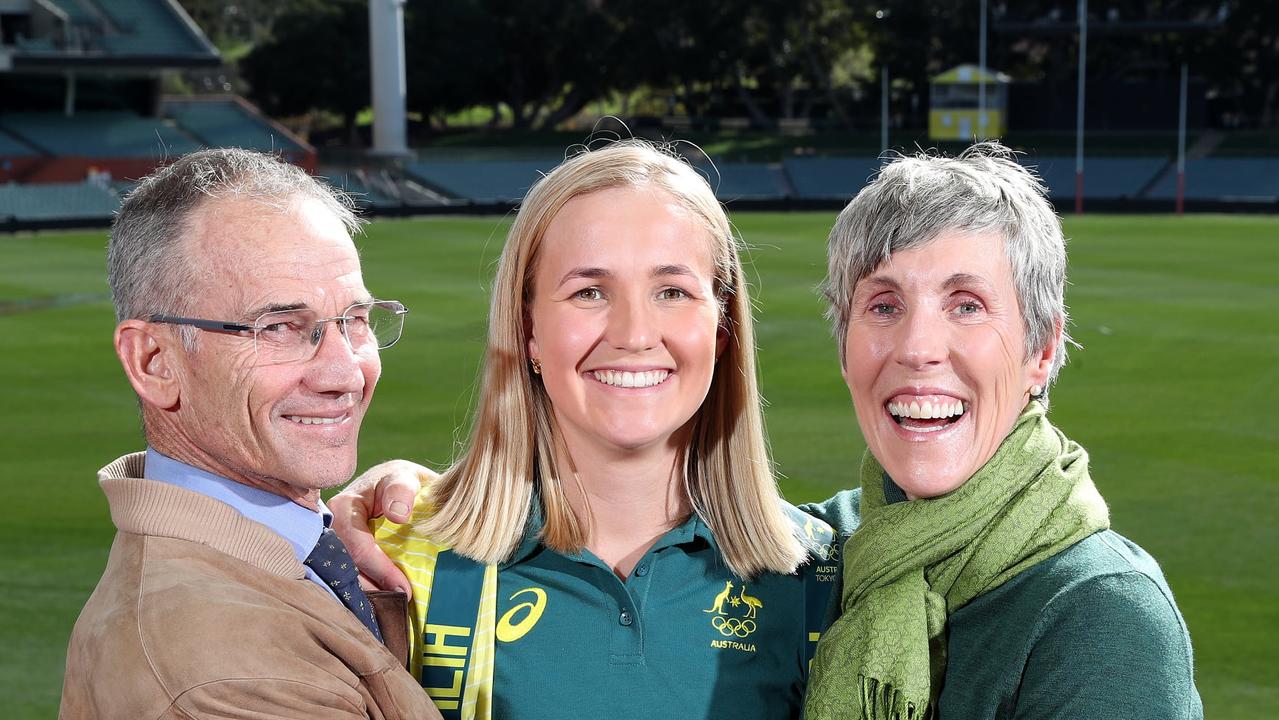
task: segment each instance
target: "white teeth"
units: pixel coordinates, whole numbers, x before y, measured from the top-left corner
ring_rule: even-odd
[[[645,388],[657,385],[664,381],[671,373],[667,370],[656,370],[635,372],[630,371],[598,370],[591,372],[593,376],[602,383],[612,386],[627,388]]]
[[[917,401],[913,401],[908,404],[904,402],[891,402],[886,406],[892,416],[916,419],[940,419],[962,415],[965,411],[962,401],[946,402],[939,402],[935,404],[931,401],[924,401],[922,405]]]
[[[342,421],[345,417],[336,417],[332,418],[305,416],[290,415],[284,417],[294,422],[307,425],[323,425],[336,424]]]

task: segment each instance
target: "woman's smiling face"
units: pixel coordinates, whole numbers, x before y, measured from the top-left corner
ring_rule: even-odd
[[[567,202],[547,227],[535,262],[532,297],[527,308],[531,323],[528,356],[541,362],[543,382],[554,409],[554,415],[571,448],[587,443],[609,450],[632,450],[667,442],[697,414],[710,388],[717,358],[724,345],[714,287],[715,269],[709,229],[659,189],[620,187],[580,195]]]
[[[846,336],[844,377],[852,396],[860,428],[873,455],[911,499],[936,497],[954,491],[992,457],[1028,400],[1031,386],[1045,384],[1060,334],[1027,360],[1024,323],[1003,237],[993,232],[971,234],[949,231],[923,247],[897,252],[868,276],[859,281],[853,291]]]

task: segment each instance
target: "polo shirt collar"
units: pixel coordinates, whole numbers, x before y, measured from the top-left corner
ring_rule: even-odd
[[[499,570],[505,569],[526,559],[541,546],[540,536],[545,524],[545,514],[539,492],[534,491],[523,538],[510,558],[499,565]],[[718,550],[718,545],[710,528],[705,524],[697,513],[693,513],[686,521],[666,533],[657,540],[652,549],[656,551],[666,547],[706,542],[709,547]]]

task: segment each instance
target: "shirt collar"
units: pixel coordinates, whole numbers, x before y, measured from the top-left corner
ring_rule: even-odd
[[[522,561],[534,552],[540,545],[540,535],[545,524],[545,516],[539,493],[535,489],[532,499],[523,537],[512,556],[499,565],[499,569],[504,569]]]
[[[526,559],[541,546],[540,535],[545,525],[545,515],[539,492],[535,491],[532,500],[523,538],[510,558],[499,565],[499,569],[505,569]],[[666,533],[657,540],[652,549],[656,551],[666,547],[704,542],[712,548],[718,550],[718,545],[711,530],[695,512],[687,520]]]
[[[249,519],[266,526],[290,543],[299,561],[304,561],[311,553],[323,530],[331,524],[332,514],[320,500],[318,511],[312,511],[281,496],[225,478],[168,457],[149,447],[146,451],[144,477],[181,487],[225,503]]]
[[[885,471],[883,474],[883,489],[885,500],[885,504],[888,505],[908,501],[906,494],[889,476]]]

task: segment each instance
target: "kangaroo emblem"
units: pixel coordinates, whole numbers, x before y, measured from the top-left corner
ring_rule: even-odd
[[[757,610],[763,607],[763,603],[758,598],[745,594],[745,585],[740,590],[739,596],[742,602],[748,606],[748,611],[745,618],[755,618]]]
[[[733,585],[731,581],[726,581],[726,587],[715,597],[714,602],[711,608],[703,611],[706,613],[712,613],[723,614],[723,604],[729,597],[731,589]]]

